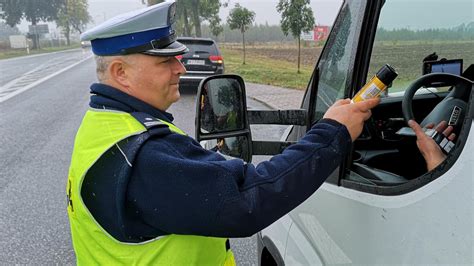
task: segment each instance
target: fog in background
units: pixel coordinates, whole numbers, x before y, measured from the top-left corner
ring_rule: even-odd
[[[123,13],[145,7],[140,0],[88,0],[89,4],[89,11],[94,23],[90,23],[88,29],[103,22],[106,20]],[[226,8],[221,7],[220,16],[224,24],[226,20],[230,10],[238,3],[256,13],[255,23],[260,24],[279,25],[281,16],[276,10],[276,6],[279,0],[230,0],[230,5]],[[335,18],[342,2],[342,0],[312,0],[311,4],[316,20],[316,24],[325,25],[331,25]],[[27,33],[29,22],[23,21],[18,27],[21,31]],[[54,23],[48,23],[50,26],[50,31],[57,31]],[[39,24],[45,24],[40,22]],[[179,0],[177,2],[179,5]]]
[[[385,18],[382,26],[387,29],[402,28],[410,27],[411,30],[433,28],[450,28],[474,21],[474,0],[387,0],[385,5],[390,5],[392,10],[396,8],[400,10],[399,14],[404,14],[403,17],[395,16]],[[226,8],[221,8],[220,15],[223,22],[225,22],[230,10],[238,3],[256,13],[255,23],[260,24],[279,25],[281,16],[276,10],[277,0],[230,0],[230,5]],[[89,11],[96,24],[104,21],[104,18],[108,18],[127,11],[144,7],[141,3],[141,0],[89,0],[90,7]],[[321,25],[331,25],[338,13],[342,0],[311,0],[311,5],[315,18],[316,24]],[[446,1],[450,2],[449,9],[446,9]],[[412,8],[405,8],[408,4]],[[419,12],[426,9],[426,12]]]
[[[280,15],[276,10],[276,6],[279,0],[231,0],[229,6],[226,8],[221,8],[220,16],[223,22],[225,22],[230,10],[238,3],[256,13],[255,22],[259,24],[279,25],[280,21]],[[89,0],[89,11],[95,22],[98,24],[104,21],[104,18],[110,18],[116,15],[145,6],[141,4],[141,0],[120,0],[116,1],[110,0]],[[331,24],[336,16],[342,0],[311,0],[311,6],[315,15],[316,23],[326,25]],[[179,5],[179,0],[177,2]]]
[[[394,16],[385,18],[382,26],[387,29],[402,28],[408,27],[413,30],[431,28],[451,28],[459,25],[463,23],[468,23],[474,21],[474,0],[450,0],[450,10],[446,10],[446,5],[441,4],[444,0],[399,0],[393,1],[387,0],[386,5],[391,5],[391,8],[399,8],[404,17]],[[90,28],[108,19],[120,14],[133,10],[145,7],[140,0],[89,0],[89,12],[94,21],[87,27]],[[230,10],[238,3],[256,13],[255,23],[260,24],[278,25],[280,21],[281,16],[276,10],[277,0],[230,0],[230,5],[226,8],[221,8],[220,15],[223,22],[225,22]],[[315,18],[316,24],[321,25],[331,25],[338,13],[342,0],[311,0],[311,5]],[[29,22],[23,21],[18,27],[23,32],[27,32]],[[57,31],[53,23],[49,23],[51,31]],[[419,12],[428,5],[430,10],[426,12]],[[404,8],[407,4],[411,5],[414,8]],[[454,10],[461,11],[461,12],[454,12]]]

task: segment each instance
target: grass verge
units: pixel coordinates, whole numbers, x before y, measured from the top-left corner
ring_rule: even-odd
[[[256,54],[247,53],[246,58],[246,64],[242,65],[242,52],[228,48],[221,48],[225,62],[226,72],[228,74],[236,74],[242,76],[246,82],[250,82],[302,90],[306,89],[308,83],[312,73],[313,68],[308,66],[301,66],[300,73],[297,73],[297,65],[283,60],[274,59]]]
[[[61,51],[71,49],[78,48],[81,46],[79,44],[67,46],[57,47],[52,47],[42,48],[38,50],[30,50],[30,51],[29,55],[25,49],[20,49],[22,50],[16,49],[0,50],[0,59],[4,59],[18,57],[37,54],[48,53],[59,51]]]

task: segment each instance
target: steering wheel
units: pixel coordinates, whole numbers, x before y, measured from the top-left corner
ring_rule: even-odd
[[[467,108],[467,100],[474,84],[473,82],[463,77],[456,75],[444,73],[430,73],[419,78],[410,85],[405,92],[402,104],[402,109],[404,118],[407,124],[409,120],[415,120],[412,105],[414,96],[417,90],[424,86],[429,86],[434,83],[442,83],[448,86],[453,86],[454,88],[424,119],[420,124],[423,127],[431,123],[437,124],[442,121],[447,121],[448,125],[452,125],[456,134],[460,130]]]

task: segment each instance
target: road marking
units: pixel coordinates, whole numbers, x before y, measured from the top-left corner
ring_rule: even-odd
[[[72,49],[59,51],[47,53],[43,53],[30,55],[16,57],[4,59],[1,59],[0,62],[6,62],[13,61],[17,60],[26,59],[37,57],[50,55],[52,54],[65,53],[78,51],[82,48],[74,48],[76,49]]]
[[[26,86],[19,89],[14,88],[16,89],[10,93],[10,87],[14,86],[15,85],[20,81],[25,78],[26,75],[32,73],[38,69],[37,67],[33,70],[27,73],[21,77],[12,81],[11,81],[4,86],[0,87],[0,103],[1,103],[13,97],[34,87],[41,83],[58,75],[72,68],[93,57],[93,55],[92,54],[87,57],[73,64],[58,71],[38,80]],[[3,96],[1,94],[7,92],[9,93]]]

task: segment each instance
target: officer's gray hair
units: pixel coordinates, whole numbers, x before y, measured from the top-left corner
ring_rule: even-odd
[[[96,72],[98,80],[102,83],[106,80],[105,75],[106,77],[106,71],[108,67],[108,63],[106,57],[96,55],[95,57],[96,67]]]
[[[119,58],[129,63],[131,62],[130,56],[129,55],[119,56],[97,56],[96,54],[95,58],[96,64],[96,72],[99,82],[104,83],[109,79],[107,71],[109,65],[114,59],[118,59]]]
[[[99,82],[104,83],[108,78],[107,70],[112,58],[113,57],[107,56],[97,56],[96,54],[95,58],[96,64],[96,72]]]

